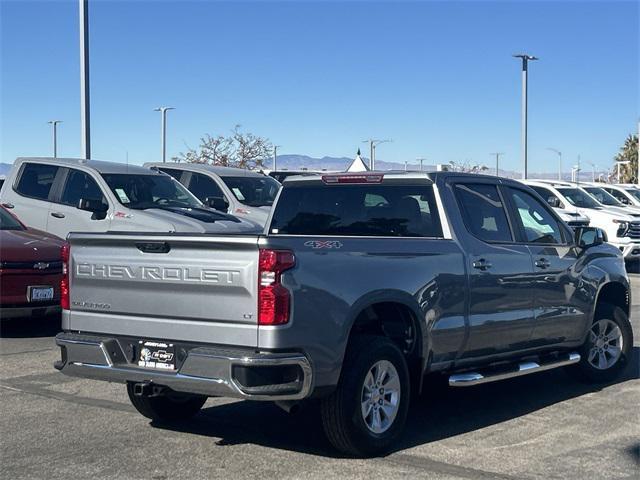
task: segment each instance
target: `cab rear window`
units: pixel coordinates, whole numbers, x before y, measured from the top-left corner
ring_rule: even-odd
[[[344,236],[424,237],[442,237],[442,231],[432,186],[425,185],[351,185],[329,186],[320,184],[286,188],[282,192],[277,204],[270,228],[270,234]]]
[[[21,195],[42,200],[47,200],[59,167],[54,165],[26,163],[23,168],[18,182],[15,189]]]

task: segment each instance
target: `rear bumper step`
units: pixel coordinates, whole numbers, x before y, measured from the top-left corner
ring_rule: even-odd
[[[452,374],[449,378],[449,385],[457,387],[473,386],[481,384],[522,376],[565,366],[577,363],[581,360],[580,354],[573,352],[554,361],[545,363],[529,362],[524,362],[517,364],[516,369],[497,372],[467,372]]]
[[[66,333],[56,335],[56,343],[62,350],[62,359],[54,364],[55,368],[67,375],[113,382],[136,382],[142,396],[156,387],[167,387],[176,391],[213,396],[233,397],[257,400],[301,400],[310,394],[312,386],[312,367],[306,356],[300,353],[288,353],[236,352],[232,350],[201,347],[191,349],[177,371],[162,371],[138,366],[128,361],[117,339],[95,335]]]

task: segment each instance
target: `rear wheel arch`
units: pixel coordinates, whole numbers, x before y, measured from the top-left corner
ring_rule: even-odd
[[[415,391],[420,390],[420,381],[424,372],[428,350],[427,340],[425,334],[427,330],[417,305],[413,305],[409,300],[400,298],[389,298],[379,299],[358,307],[352,319],[344,353],[354,344],[354,339],[365,335],[370,336],[379,336],[389,338],[398,347],[405,357],[408,365],[412,382],[416,387]]]

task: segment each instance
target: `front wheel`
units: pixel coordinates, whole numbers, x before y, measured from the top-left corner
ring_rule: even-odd
[[[339,383],[332,395],[323,400],[321,407],[321,415],[325,432],[329,440],[339,451],[352,456],[370,456],[382,453],[388,449],[401,434],[406,420],[410,397],[410,386],[408,368],[404,356],[397,346],[385,337],[361,336],[353,339],[346,354]]]
[[[146,396],[136,396],[134,393],[134,383],[129,382],[127,385],[127,393],[132,404],[140,414],[152,420],[162,422],[174,422],[188,419],[197,414],[207,400],[206,396],[170,391],[163,395],[150,397]]]
[[[608,304],[603,304],[598,307],[596,316],[590,329],[585,343],[581,350],[581,361],[571,369],[577,373],[580,379],[592,383],[599,383],[612,381],[620,375],[627,366],[631,357],[633,345],[633,332],[626,313],[619,307]]]

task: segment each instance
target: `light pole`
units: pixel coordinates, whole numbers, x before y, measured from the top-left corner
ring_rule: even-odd
[[[491,155],[495,155],[496,161],[496,176],[499,176],[499,157],[505,154],[502,152],[496,152],[494,153],[489,154]]]
[[[88,0],[79,0],[80,54],[80,59],[81,117],[81,146],[82,154],[86,160],[91,157],[90,134],[90,100],[89,77],[89,31]]]
[[[369,143],[370,153],[370,159],[369,166],[370,170],[375,170],[375,154],[376,146],[383,143],[388,143],[394,141],[391,139],[380,140],[378,139],[370,139],[362,141],[365,143]]]
[[[531,61],[538,60],[537,57],[526,54],[514,54],[513,57],[520,58],[522,61],[522,149],[523,171],[523,178],[527,179],[528,174],[527,151],[527,124],[528,102],[527,96],[528,92],[527,79],[528,81],[528,62]]]
[[[48,124],[52,125],[52,131],[53,153],[53,158],[57,158],[57,124],[62,123],[62,121],[58,120],[53,120],[48,122]]]
[[[623,164],[629,164],[630,162],[629,160],[626,160],[622,161],[618,161],[616,162],[617,168],[617,182],[619,185],[620,181],[620,165]]]
[[[162,162],[165,163],[166,161],[166,111],[176,109],[173,107],[159,107],[153,110],[161,112],[161,148]]]
[[[423,170],[423,161],[427,159],[423,157],[419,157],[415,159],[419,162],[420,168],[421,173]]]
[[[276,171],[277,169],[277,149],[282,146],[280,145],[274,145],[274,152],[273,167],[273,171]]]
[[[562,180],[562,155],[561,151],[551,147],[548,147],[547,150],[551,151],[557,154],[559,163],[558,164],[558,180]]]
[[[574,165],[571,172],[572,182],[577,183],[579,183],[579,174],[581,170],[580,166],[578,165]]]
[[[590,163],[590,164],[592,167],[592,183],[595,183],[595,177],[597,165],[594,163]]]

